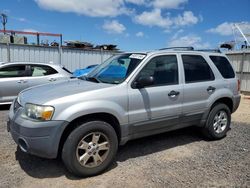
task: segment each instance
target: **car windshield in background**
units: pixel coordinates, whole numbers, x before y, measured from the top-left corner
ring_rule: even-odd
[[[145,54],[131,53],[126,53],[128,54],[123,54],[114,56],[107,60],[96,68],[86,76],[86,79],[92,81],[107,83],[114,84],[118,84],[124,81],[130,74],[146,56]]]

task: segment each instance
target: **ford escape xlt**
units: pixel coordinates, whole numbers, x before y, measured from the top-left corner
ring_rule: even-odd
[[[203,52],[191,50],[176,50],[161,50],[143,53],[125,53],[114,56],[98,66],[86,76],[36,87],[22,91],[14,101],[11,106],[9,114],[8,128],[13,138],[22,151],[45,158],[55,158],[60,154],[67,169],[78,176],[89,176],[101,173],[113,162],[118,146],[124,144],[129,140],[194,125],[200,126],[205,134],[211,139],[220,139],[224,137],[229,129],[231,120],[231,115],[238,107],[240,100],[237,78],[233,69],[225,55],[218,53]]]

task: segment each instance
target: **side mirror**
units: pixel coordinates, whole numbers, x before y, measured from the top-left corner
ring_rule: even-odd
[[[138,78],[137,81],[134,82],[134,88],[139,88],[137,89],[143,88],[147,86],[153,85],[154,81],[154,80],[153,76],[142,76]]]

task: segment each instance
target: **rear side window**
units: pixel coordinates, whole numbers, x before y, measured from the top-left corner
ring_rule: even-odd
[[[17,77],[21,77],[26,76],[25,72],[26,74],[25,68],[27,67],[24,65],[11,65],[13,66],[9,66],[1,68],[0,69],[0,78],[6,78]]]
[[[32,77],[41,76],[45,76],[54,74],[59,73],[56,70],[51,67],[43,65],[31,65],[31,75]]]
[[[209,81],[214,80],[214,75],[210,67],[206,61],[202,56],[198,55],[182,55],[183,64],[184,66],[185,78],[185,82],[188,83],[198,82]]]
[[[224,78],[234,78],[235,76],[234,70],[233,69],[230,63],[225,57],[219,56],[210,56],[210,58],[217,68],[221,74]]]

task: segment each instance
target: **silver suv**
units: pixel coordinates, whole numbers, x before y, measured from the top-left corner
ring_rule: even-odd
[[[55,158],[60,155],[67,169],[78,176],[92,176],[102,172],[113,162],[118,146],[124,144],[129,140],[194,125],[201,127],[206,136],[212,139],[220,139],[224,137],[229,129],[231,120],[231,115],[238,107],[240,101],[239,84],[234,71],[227,57],[220,53],[204,52],[192,50],[178,50],[174,49],[140,53],[125,53],[114,56],[98,66],[86,76],[27,89],[21,92],[11,106],[9,114],[8,129],[11,133],[13,138],[22,151],[35,155],[47,158]]]

